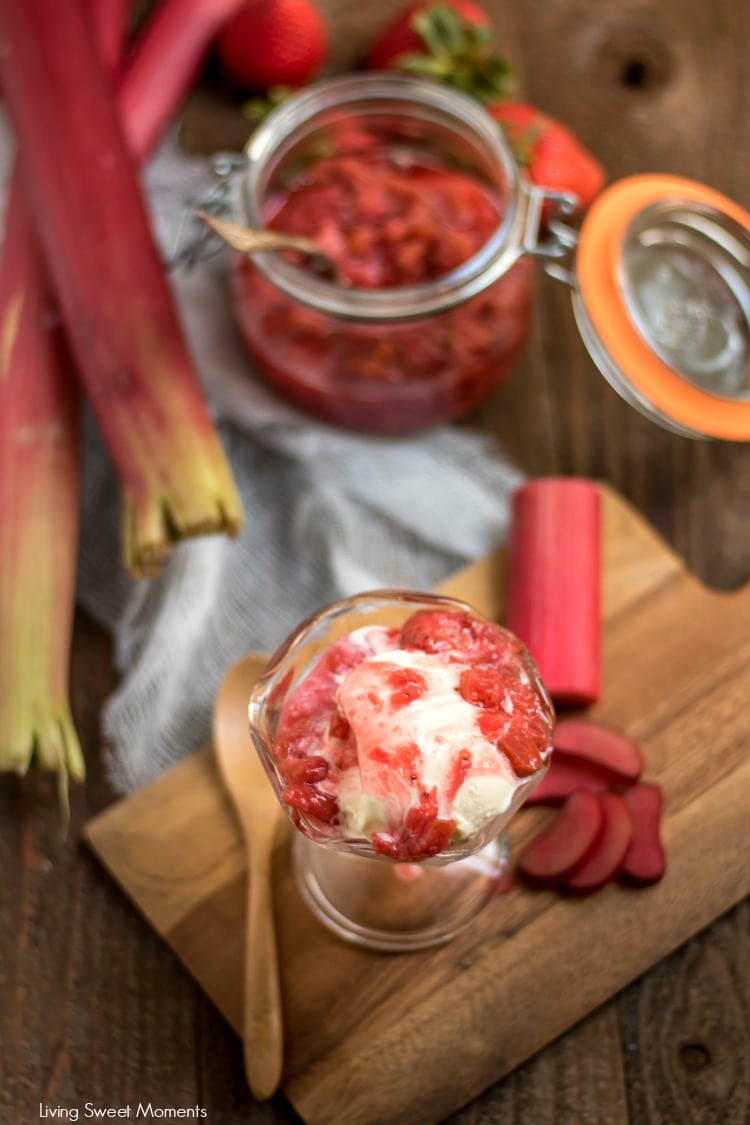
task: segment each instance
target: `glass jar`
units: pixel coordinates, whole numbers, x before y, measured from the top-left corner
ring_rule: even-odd
[[[460,417],[478,405],[509,376],[524,347],[533,303],[533,256],[547,258],[547,272],[570,285],[574,317],[591,358],[618,395],[649,419],[681,436],[750,441],[750,214],[708,186],[677,176],[646,173],[610,184],[591,205],[578,232],[560,220],[577,207],[575,197],[530,186],[522,176],[498,126],[473,99],[432,82],[381,73],[334,78],[302,90],[269,116],[248,142],[239,220],[254,228],[269,224],[294,186],[303,185],[325,161],[339,159],[360,172],[362,210],[354,223],[334,198],[327,216],[349,254],[374,226],[368,203],[377,180],[371,161],[375,155],[408,177],[410,169],[427,173],[425,196],[441,184],[460,183],[494,203],[497,221],[472,231],[478,242],[466,259],[413,284],[363,288],[324,280],[278,252],[233,259],[233,304],[240,330],[257,370],[281,393],[306,410],[350,428],[383,434],[407,432]],[[452,237],[449,223],[435,231],[431,231],[439,258]],[[400,256],[407,264],[420,239]]]
[[[412,720],[424,740],[415,758],[405,728],[399,738],[370,748],[363,761],[359,739],[340,745],[336,699],[343,677],[362,660],[361,642],[349,638],[365,626],[399,630],[417,611],[470,613],[475,622],[484,620],[465,603],[446,597],[399,590],[378,590],[335,602],[302,622],[273,655],[250,695],[249,717],[252,740],[280,802],[295,827],[294,864],[298,888],[317,917],[343,939],[370,948],[397,951],[440,945],[462,930],[498,895],[507,866],[506,826],[546,772],[551,751],[552,707],[532,659],[520,641],[506,630],[490,625],[508,692],[499,702],[504,722],[514,709],[513,729],[504,725],[502,738],[534,742],[536,757],[533,769],[482,758],[474,725],[489,713],[475,700],[459,757],[437,768],[435,755],[442,754],[450,726],[435,731],[423,710]],[[391,727],[414,701],[411,696],[393,701],[391,675],[408,669],[383,651],[376,661],[382,686],[375,691],[368,680],[368,709]],[[404,857],[375,844],[384,824],[406,834],[408,856]],[[438,788],[429,798],[449,803],[452,828],[433,807],[429,815],[421,803],[433,782]],[[459,721],[445,706],[454,693],[440,688],[436,711],[442,723]],[[325,804],[333,790],[341,805],[334,816]],[[322,752],[329,755],[331,773],[319,773]],[[303,801],[296,792],[302,776],[309,778]],[[398,806],[397,825],[390,826],[391,800]],[[410,690],[399,678],[397,692]],[[410,821],[410,810],[418,811],[417,822]],[[410,753],[407,771],[401,754]],[[464,784],[469,807],[460,795]],[[463,696],[458,707],[469,708]]]
[[[325,279],[279,252],[234,257],[232,271],[233,305],[240,330],[257,370],[282,394],[307,411],[349,428],[385,434],[413,431],[463,415],[481,403],[511,372],[526,342],[532,305],[533,269],[529,251],[545,252],[536,239],[542,207],[567,198],[526,186],[498,126],[472,99],[436,84],[393,74],[338,77],[309,87],[272,112],[248,142],[240,221],[257,228],[271,225],[293,198],[296,234],[328,229],[354,273],[354,285]]]

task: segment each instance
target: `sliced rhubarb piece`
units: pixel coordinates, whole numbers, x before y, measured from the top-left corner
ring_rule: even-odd
[[[652,783],[640,783],[622,795],[633,820],[633,836],[618,877],[622,880],[640,886],[650,885],[661,879],[666,869],[666,860],[660,836],[660,826],[663,798],[660,787]]]
[[[535,789],[526,797],[525,804],[530,805],[561,804],[575,789],[582,788],[597,793],[613,788],[621,789],[633,783],[629,779],[584,758],[577,758],[553,751],[551,762],[547,772]]]
[[[552,822],[535,837],[522,851],[519,858],[519,868],[524,877],[539,886],[554,886],[586,857],[597,842],[603,827],[604,817],[602,805],[595,794],[585,789],[576,789],[568,796]]]
[[[0,3],[0,79],[17,136],[25,180],[46,260],[79,369],[126,493],[125,556],[135,574],[153,572],[165,561],[173,541],[183,536],[222,530],[235,534],[241,526],[241,507],[230,469],[202,395],[153,238],[135,170],[128,153],[105,70],[98,59],[83,9],[73,0],[24,0],[24,4]]]
[[[539,478],[519,488],[513,496],[507,566],[506,626],[522,640],[533,656],[545,685],[554,702],[560,706],[589,706],[600,697],[601,567],[600,494],[595,484],[579,478]]]
[[[582,861],[565,876],[561,883],[568,889],[580,893],[589,893],[599,888],[614,878],[620,870],[633,836],[633,822],[629,810],[622,797],[615,793],[605,792],[597,795],[603,814],[603,825],[598,841]]]
[[[556,752],[587,760],[610,770],[624,780],[635,782],[640,776],[643,766],[643,760],[639,749],[635,742],[622,732],[603,723],[582,717],[564,717],[557,722],[553,735],[553,747]]]

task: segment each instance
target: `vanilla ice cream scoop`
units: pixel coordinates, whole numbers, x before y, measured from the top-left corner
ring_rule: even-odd
[[[280,707],[273,750],[282,785],[281,796],[297,825],[305,831],[348,841],[366,841],[375,854],[405,863],[475,850],[503,826],[545,772],[551,750],[552,708],[527,651],[512,634],[466,609],[432,608],[414,611],[401,625],[364,625],[334,640],[313,662]]]

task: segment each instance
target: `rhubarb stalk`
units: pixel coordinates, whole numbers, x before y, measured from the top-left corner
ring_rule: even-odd
[[[526,645],[537,664],[542,679],[554,703],[559,706],[589,706],[598,699],[601,687],[601,542],[599,489],[591,482],[580,478],[538,478],[521,487],[513,496],[508,548],[506,624]]]
[[[31,762],[80,779],[83,774],[83,758],[70,713],[68,701],[68,663],[73,611],[78,525],[78,397],[59,333],[51,328],[42,259],[38,254],[19,176],[12,177],[0,271],[0,630],[0,758],[3,768],[25,772]]]
[[[79,391],[60,329],[53,328],[54,313],[24,191],[16,169],[12,177],[6,212],[6,232],[0,264],[0,768],[25,772],[32,763],[80,778],[85,767],[70,713],[67,689],[74,600],[78,522],[79,445]],[[190,71],[214,35],[208,13],[202,22],[196,17],[180,43],[173,33],[196,6],[196,0],[165,0],[143,36],[149,35],[148,65],[140,63],[141,39],[121,84],[121,111],[139,156],[144,157],[172,116],[186,86],[177,59]],[[129,0],[90,0],[90,15],[102,59],[114,69],[127,20]],[[154,46],[158,44],[171,85],[153,68]],[[148,93],[153,85],[159,86],[159,118]],[[212,13],[216,7],[211,0],[200,0],[200,6]],[[135,94],[130,75],[140,76]]]
[[[0,0],[0,76],[19,144],[28,194],[33,204],[39,234],[77,364],[123,486],[125,497],[125,558],[133,574],[150,574],[165,561],[173,541],[183,536],[222,530],[235,534],[241,526],[241,508],[230,469],[204,401],[152,235],[145,206],[108,85],[82,10],[74,0],[59,0],[52,6],[44,0]]]
[[[18,170],[13,169],[8,193],[0,270],[0,767],[23,773],[33,764],[56,770],[60,777],[83,778],[85,763],[71,714],[68,695],[69,659],[73,620],[79,520],[80,444],[80,394],[60,326],[56,326],[43,263]],[[106,64],[113,68],[118,59],[127,19],[130,0],[91,0],[90,12],[101,55]]]
[[[247,4],[246,0],[163,0],[156,7],[139,36],[137,50],[124,68],[123,79],[118,88],[118,104],[131,150],[138,158],[152,150],[177,107],[188,92],[202,62],[208,47],[223,24]]]

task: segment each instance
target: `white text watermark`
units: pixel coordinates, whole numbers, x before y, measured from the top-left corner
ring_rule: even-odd
[[[118,1106],[101,1106],[87,1100],[82,1107],[39,1103],[39,1119],[75,1122],[83,1120],[97,1121],[126,1120],[186,1121],[193,1120],[206,1120],[208,1115],[207,1110],[201,1106],[181,1107],[162,1105],[150,1101]]]

